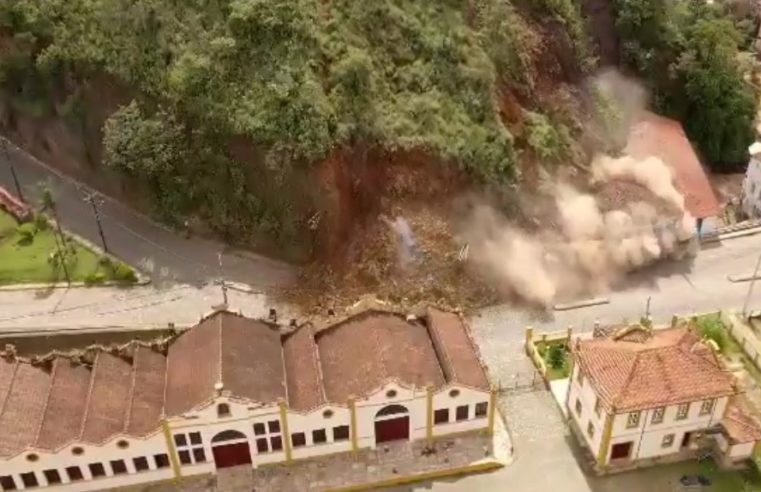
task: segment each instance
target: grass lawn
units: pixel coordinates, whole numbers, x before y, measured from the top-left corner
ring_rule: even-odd
[[[745,471],[721,471],[712,461],[708,460],[701,463],[694,461],[665,465],[660,465],[620,474],[591,479],[591,489],[595,492],[631,492],[636,491],[667,492],[693,490],[699,490],[707,492],[761,492],[761,479],[756,471],[751,470]],[[712,485],[706,488],[692,489],[682,488],[678,480],[684,475],[696,475],[703,475],[710,479]]]
[[[545,343],[541,342],[537,342],[536,345],[538,353],[543,359],[547,368],[547,378],[550,380],[563,379],[569,377],[570,361],[570,354],[564,342]],[[550,358],[551,350],[548,349],[553,346],[561,347],[562,363],[560,366],[554,367],[550,362]]]
[[[54,233],[50,228],[37,231],[31,242],[25,242],[17,229],[18,225],[13,217],[0,209],[0,284],[33,283],[45,283],[65,281],[65,275],[62,268],[54,268],[48,260],[51,254],[57,251]],[[101,265],[99,256],[79,243],[70,240],[75,252],[75,256],[67,261],[72,282],[83,281],[98,273],[101,280],[109,280],[114,279],[114,269],[110,266]]]

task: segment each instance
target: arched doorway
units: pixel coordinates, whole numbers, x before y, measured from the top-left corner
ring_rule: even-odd
[[[224,468],[252,463],[252,461],[248,439],[243,433],[233,430],[226,430],[215,435],[211,440],[212,448],[215,464],[217,468]]]
[[[390,405],[383,408],[376,414],[374,423],[375,427],[376,444],[396,440],[409,439],[409,412],[403,405]]]

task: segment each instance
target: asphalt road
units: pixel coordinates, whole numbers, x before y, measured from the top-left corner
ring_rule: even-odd
[[[109,250],[118,257],[148,273],[156,283],[165,280],[172,283],[182,283],[200,286],[223,273],[226,279],[247,284],[256,287],[267,287],[286,284],[295,280],[295,269],[287,264],[251,253],[232,252],[223,244],[199,238],[189,239],[157,223],[112,199],[104,196],[99,208],[105,236]],[[9,156],[13,163],[26,199],[31,204],[39,204],[44,183],[51,191],[57,204],[60,219],[64,228],[98,245],[102,244],[93,211],[85,197],[93,191],[85,185],[61,174],[15,146],[9,144]],[[9,166],[0,152],[0,184],[15,194],[15,188]],[[222,265],[220,269],[218,255],[222,252]]]

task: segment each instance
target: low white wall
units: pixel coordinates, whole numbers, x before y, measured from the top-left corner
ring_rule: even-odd
[[[753,453],[755,443],[752,442],[748,443],[736,444],[731,446],[729,454],[734,459],[750,457]]]

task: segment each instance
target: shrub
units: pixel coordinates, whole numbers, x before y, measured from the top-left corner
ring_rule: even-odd
[[[31,243],[36,233],[36,229],[34,223],[26,223],[19,225],[16,229],[17,234],[21,237],[19,242]]]
[[[114,278],[119,281],[132,283],[137,281],[137,276],[134,270],[129,266],[123,263],[120,263],[115,266],[113,270]]]
[[[565,365],[565,354],[566,350],[564,346],[559,344],[553,344],[549,346],[547,357],[547,361],[550,367],[556,370],[562,369]]]
[[[698,330],[701,335],[702,336],[715,342],[721,351],[726,345],[726,333],[725,328],[718,316],[706,316],[697,319]]]
[[[87,275],[84,280],[84,282],[87,286],[101,284],[105,281],[105,274],[102,272],[94,272]]]
[[[44,214],[39,213],[35,214],[33,223],[35,228],[37,232],[43,231],[48,229],[49,225],[47,218]]]
[[[99,258],[98,263],[101,267],[111,270],[113,270],[114,265],[112,261],[109,257],[104,255]]]

